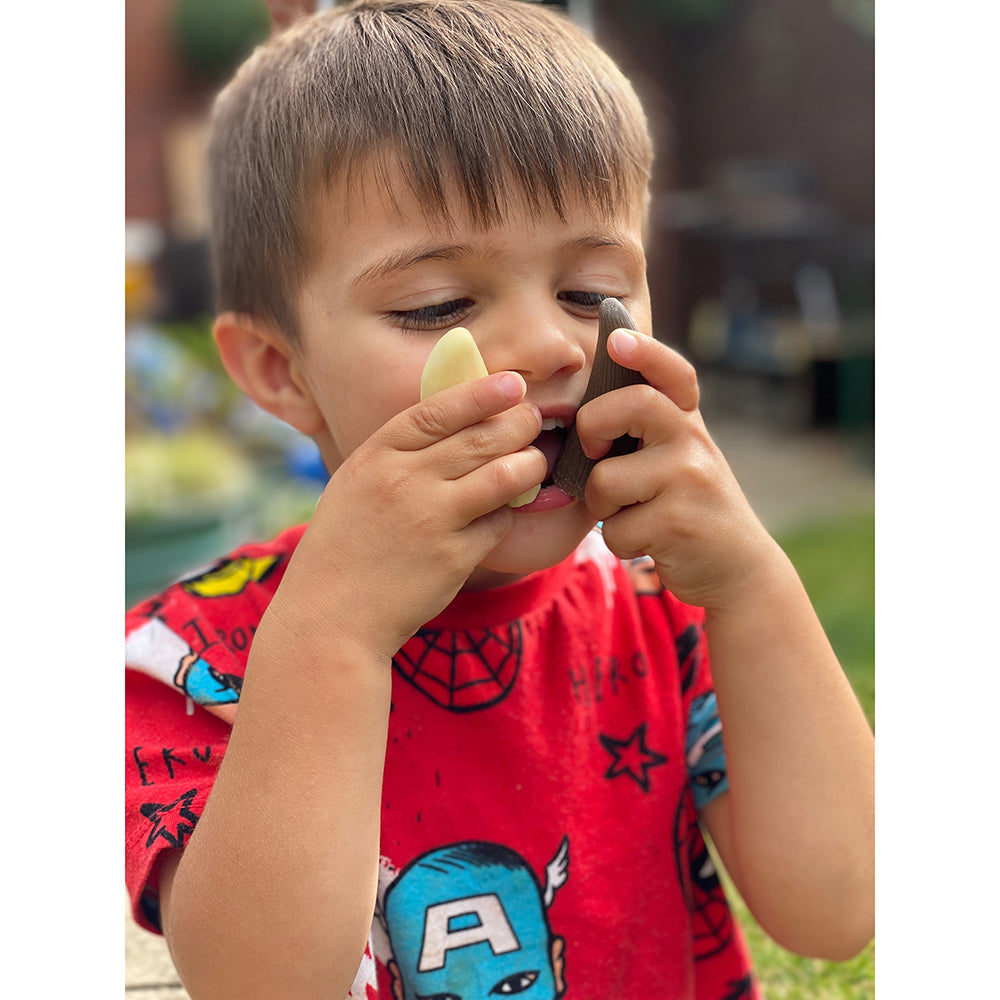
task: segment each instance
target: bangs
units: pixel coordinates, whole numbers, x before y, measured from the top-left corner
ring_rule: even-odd
[[[522,17],[521,4],[509,2],[502,11],[443,4],[412,17],[385,17],[383,11],[360,12],[345,28],[353,43],[330,48],[325,72],[314,82],[338,113],[316,124],[321,137],[313,167],[329,184],[338,179],[349,184],[373,163],[389,194],[390,166],[400,166],[427,214],[450,218],[448,199],[457,189],[472,220],[486,227],[501,221],[512,199],[523,196],[532,207],[550,206],[562,217],[568,196],[581,196],[607,214],[634,203],[648,185],[652,156],[645,118],[627,82],[611,61],[556,17]]]

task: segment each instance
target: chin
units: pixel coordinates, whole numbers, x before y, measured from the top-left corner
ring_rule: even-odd
[[[492,576],[518,578],[555,566],[569,556],[597,523],[588,513],[581,502],[571,508],[546,514],[517,514],[513,530],[481,563],[472,579],[488,580]],[[498,585],[504,581],[499,579],[493,584],[482,582],[480,586]]]

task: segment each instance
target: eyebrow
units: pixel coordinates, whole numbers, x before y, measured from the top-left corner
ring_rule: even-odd
[[[452,244],[448,245],[429,245],[399,249],[376,260],[353,278],[351,282],[352,287],[365,283],[379,280],[393,273],[404,270],[426,261],[458,261],[473,255],[473,250],[469,245]]]
[[[438,245],[434,244],[403,248],[379,258],[359,272],[351,281],[351,287],[380,280],[392,274],[428,261],[460,261],[478,254],[486,262],[499,259],[499,254],[494,251],[476,249],[467,244],[454,244]],[[556,254],[590,251],[607,247],[622,249],[635,258],[640,255],[630,242],[607,233],[599,233],[568,240],[555,247]]]

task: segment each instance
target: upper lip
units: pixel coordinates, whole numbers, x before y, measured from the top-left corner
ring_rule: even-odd
[[[575,421],[575,415],[578,407],[570,405],[553,405],[545,406],[537,404],[540,411],[543,421],[550,420],[554,420],[559,421],[565,428],[571,428]]]

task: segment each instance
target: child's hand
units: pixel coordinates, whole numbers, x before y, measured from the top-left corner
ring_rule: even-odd
[[[447,389],[397,414],[351,454],[334,473],[301,540],[275,601],[306,601],[350,639],[389,658],[421,626],[449,603],[478,564],[500,543],[513,526],[515,515],[505,504],[544,478],[547,464],[541,452],[529,446],[540,431],[541,418],[536,408],[522,401],[527,387],[520,375],[505,372]]]
[[[642,447],[633,454],[609,458],[596,464],[586,487],[585,502],[592,516],[603,521],[604,541],[622,559],[647,554],[654,559],[661,582],[684,602],[707,607],[722,607],[750,582],[751,573],[774,550],[774,544],[748,504],[723,457],[708,434],[698,409],[699,392],[694,369],[679,354],[652,338],[617,330],[609,339],[608,350],[615,361],[642,374],[649,384],[624,387],[592,400],[577,413],[576,427],[586,455],[596,460],[606,453],[613,440],[625,433],[642,440]]]

